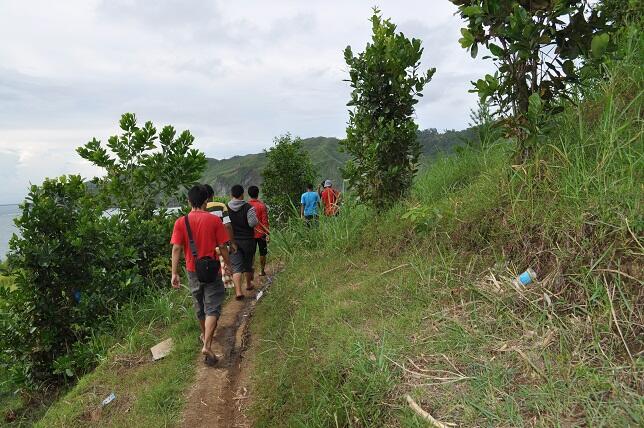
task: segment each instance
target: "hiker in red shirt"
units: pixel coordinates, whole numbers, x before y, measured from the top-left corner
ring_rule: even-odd
[[[259,188],[256,186],[250,186],[248,189],[248,194],[250,198],[248,202],[250,204],[255,208],[256,215],[258,219],[258,223],[254,229],[254,235],[260,255],[260,276],[265,276],[266,257],[268,252],[268,248],[267,246],[270,241],[269,232],[269,224],[268,211],[266,206],[262,201],[258,199],[259,193]]]
[[[228,234],[220,218],[211,214],[205,210],[208,195],[205,186],[197,185],[192,187],[188,193],[188,198],[192,208],[191,213],[176,220],[171,238],[172,250],[172,276],[171,283],[172,287],[178,289],[182,285],[179,273],[179,264],[181,253],[184,253],[189,282],[189,289],[192,294],[195,312],[200,324],[203,345],[202,352],[206,364],[211,366],[216,364],[217,358],[211,350],[212,341],[218,318],[221,314],[221,306],[224,300],[225,292],[217,257],[215,253],[217,247],[226,264],[230,266],[227,244],[229,240]]]
[[[339,211],[339,205],[340,193],[332,187],[332,181],[327,179],[324,183],[324,189],[320,194],[322,202],[324,206],[324,214],[327,216],[336,216]]]

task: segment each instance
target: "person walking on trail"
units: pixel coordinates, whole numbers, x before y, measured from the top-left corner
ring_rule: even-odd
[[[334,216],[338,215],[339,211],[340,192],[333,188],[332,181],[328,179],[324,181],[324,189],[321,193],[321,200],[324,207],[324,212],[325,216]]]
[[[234,234],[237,251],[230,256],[233,279],[235,287],[236,298],[240,300],[244,298],[241,285],[243,279],[245,279],[247,291],[253,290],[253,266],[256,243],[254,236],[254,229],[259,222],[256,213],[255,208],[244,200],[244,188],[238,184],[231,187],[231,195],[232,199],[228,204],[229,215]]]
[[[214,215],[218,216],[222,221],[227,230],[231,242],[234,243],[234,231],[233,231],[228,211],[228,207],[225,203],[214,201],[215,192],[211,185],[207,184],[203,184],[208,193],[208,196],[206,210]],[[235,250],[233,247],[233,252]]]
[[[227,206],[225,203],[214,201],[215,192],[211,185],[207,184],[203,184],[208,193],[208,196],[206,210],[212,214],[220,218],[225,226],[229,236],[231,244],[229,248],[229,253],[233,253],[237,250],[234,245],[234,234],[230,220]],[[222,278],[225,288],[233,288],[234,284],[231,276],[229,273],[229,265],[224,260],[218,247],[216,249],[217,255],[221,264],[221,272]]]
[[[307,223],[309,225],[317,220],[318,216],[318,210],[320,203],[320,197],[318,193],[313,190],[313,185],[308,183],[306,192],[302,194],[301,199],[301,207],[300,212],[301,216]]]
[[[220,218],[209,213],[205,210],[208,193],[205,187],[201,185],[196,185],[189,190],[188,197],[192,210],[186,215],[176,220],[170,242],[172,246],[172,271],[171,284],[173,288],[178,289],[181,285],[179,270],[180,253],[184,253],[186,269],[188,273],[189,287],[193,300],[194,308],[201,327],[202,353],[206,364],[212,366],[218,361],[211,348],[213,336],[221,313],[221,308],[225,295],[225,291],[215,253],[215,248],[218,248],[225,262],[230,263],[227,247],[229,236]]]
[[[268,251],[268,244],[270,240],[269,231],[269,224],[268,211],[266,206],[262,201],[258,199],[259,195],[259,188],[256,186],[249,186],[248,191],[249,199],[248,203],[254,207],[259,222],[255,229],[254,236],[260,256],[260,276],[266,276],[265,268]]]

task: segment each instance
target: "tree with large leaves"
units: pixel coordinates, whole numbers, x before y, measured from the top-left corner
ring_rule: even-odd
[[[352,88],[349,116],[346,139],[342,143],[342,148],[352,156],[343,169],[343,173],[360,199],[378,208],[385,208],[408,192],[417,169],[420,149],[416,136],[418,128],[413,119],[414,110],[423,89],[433,76],[435,69],[420,71],[420,60],[423,52],[420,39],[408,39],[404,34],[396,31],[397,26],[388,19],[383,19],[378,9],[371,18],[372,28],[372,39],[363,52],[355,56],[349,45],[344,52],[345,60],[349,68],[349,81]]]
[[[612,29],[611,22],[607,14],[587,0],[449,0],[458,7],[458,12],[468,25],[461,29],[462,38],[458,42],[476,58],[480,47],[484,46],[490,53],[483,58],[490,59],[496,64],[497,72],[493,75],[489,74],[475,82],[473,92],[478,93],[482,101],[492,101],[499,114],[514,118],[524,132],[522,141],[525,147],[533,144],[539,134],[537,118],[560,110],[558,103],[562,98],[569,98],[576,84],[581,82],[585,67],[594,66],[593,61],[602,58],[613,45],[610,35]]]
[[[105,148],[96,138],[76,150],[80,156],[97,166],[106,169],[106,176],[92,180],[98,186],[99,194],[109,198],[106,203],[123,211],[142,210],[149,213],[155,210],[160,202],[175,196],[178,191],[191,185],[200,178],[207,164],[205,155],[192,147],[195,138],[186,130],[177,136],[173,126],[165,126],[158,135],[157,130],[149,120],[142,127],[138,127],[136,116],[131,113],[124,113],[119,122],[122,134],[109,137]]]
[[[307,184],[313,184],[317,176],[309,155],[302,146],[302,140],[298,137],[293,137],[289,134],[274,138],[274,145],[266,152],[267,163],[262,173],[263,181],[262,190],[264,198],[271,210],[271,215],[280,223],[297,213],[296,209],[300,202],[300,197]]]

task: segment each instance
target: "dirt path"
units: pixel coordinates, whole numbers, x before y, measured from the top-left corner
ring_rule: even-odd
[[[197,359],[198,368],[195,383],[188,392],[186,404],[180,426],[191,428],[206,427],[224,427],[229,428],[250,427],[251,423],[245,414],[250,399],[248,363],[243,358],[251,339],[248,327],[256,302],[256,291],[245,292],[247,298],[242,301],[233,299],[224,305],[213,342],[213,350],[220,359],[216,367],[208,367],[203,364],[201,354]],[[271,277],[264,277],[259,288],[263,288],[272,281]],[[200,349],[196,343],[195,348],[196,354]]]

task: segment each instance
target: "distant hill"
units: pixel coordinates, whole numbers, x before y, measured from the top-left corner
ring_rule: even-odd
[[[262,181],[261,173],[266,163],[266,156],[263,152],[219,160],[208,157],[208,166],[202,178],[203,182],[211,184],[218,195],[226,195],[232,185],[240,183],[246,188],[251,185],[260,185]],[[303,139],[303,146],[310,155],[319,176],[319,180],[330,178],[341,188],[341,175],[340,168],[350,156],[339,151],[339,139],[331,137],[314,137]],[[440,133],[435,129],[427,129],[419,132],[418,135],[423,155],[420,162],[425,163],[441,153],[451,153],[456,146],[462,145],[475,138],[475,132],[471,128],[466,130],[458,131],[451,130]]]

